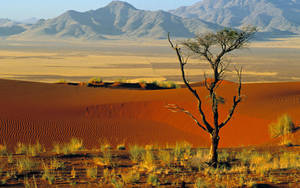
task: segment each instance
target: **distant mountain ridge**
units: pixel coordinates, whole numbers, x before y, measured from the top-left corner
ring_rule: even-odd
[[[171,32],[174,37],[192,37],[196,33],[201,33],[215,30],[221,28],[219,25],[203,21],[199,19],[182,18],[165,11],[150,11],[140,10],[125,2],[119,1],[114,1],[102,8],[85,12],[79,12],[72,10],[65,13],[55,18],[47,20],[41,20],[26,31],[20,35],[26,37],[48,36],[55,37],[68,37],[90,39],[103,39],[112,37],[131,38],[154,38],[158,39],[162,38],[166,38],[168,32]]]
[[[13,21],[9,19],[0,19],[0,37],[5,37],[22,33],[22,32],[26,31],[26,26],[23,25],[15,21]]]
[[[95,40],[108,39],[133,39],[138,38],[165,39],[169,31],[173,37],[192,37],[196,34],[218,30],[227,27],[239,28],[250,25],[257,26],[263,39],[267,37],[272,37],[282,35],[287,35],[300,34],[300,0],[203,0],[191,6],[183,7],[168,12],[164,11],[147,11],[138,9],[128,3],[121,1],[113,1],[106,6],[98,9],[85,12],[81,12],[70,10],[55,18],[46,20],[42,19],[37,21],[36,19],[26,20],[22,23],[6,19],[0,19],[0,37],[10,37],[35,39],[42,38],[70,38]]]
[[[181,7],[175,10],[169,11],[173,14],[186,18],[198,18],[214,23],[222,25],[222,26],[239,28],[243,26],[250,25],[257,26],[260,31],[265,32],[274,32],[291,33],[300,34],[300,0],[204,0],[191,6]]]

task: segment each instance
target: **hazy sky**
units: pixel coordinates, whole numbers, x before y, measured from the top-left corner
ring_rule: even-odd
[[[111,0],[5,0],[1,1],[0,14],[0,18],[7,18],[11,19],[20,20],[29,18],[33,17],[42,18],[52,18],[57,16],[68,10],[87,11],[87,10],[96,9],[104,6],[111,2]],[[136,7],[136,8],[150,10],[156,10],[160,9],[167,10],[174,9],[186,5],[191,5],[201,0],[124,0],[126,1]]]

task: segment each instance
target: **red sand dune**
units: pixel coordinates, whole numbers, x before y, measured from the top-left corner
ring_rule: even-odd
[[[38,140],[47,147],[51,147],[54,142],[67,142],[73,137],[82,138],[88,148],[99,146],[99,140],[107,140],[115,144],[125,142],[129,144],[159,144],[172,143],[185,140],[197,146],[209,146],[209,136],[195,125],[193,121],[183,113],[171,113],[165,106],[169,104],[177,104],[197,114],[197,104],[192,95],[186,88],[171,90],[157,90],[153,91],[137,90],[93,88],[74,86],[16,81],[0,80],[0,143],[6,143],[11,149],[18,142],[33,143]],[[283,113],[289,113],[295,122],[300,122],[300,83],[277,83],[243,84],[244,101],[240,105],[229,124],[221,130],[221,147],[229,147],[255,145],[262,145],[271,142],[268,125]],[[232,102],[232,97],[236,91],[236,83],[226,82],[219,90],[219,94],[226,97],[226,103],[220,107],[221,119],[225,118]],[[206,90],[199,84],[197,89],[204,101],[204,110],[210,113],[210,108]],[[297,132],[296,136],[300,137]]]

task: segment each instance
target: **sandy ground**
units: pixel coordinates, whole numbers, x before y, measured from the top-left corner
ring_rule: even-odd
[[[114,144],[124,143],[129,144],[163,144],[186,140],[197,146],[209,146],[209,137],[184,114],[170,112],[164,105],[171,104],[177,104],[196,114],[197,105],[191,93],[186,89],[158,90],[154,91],[119,89],[92,88],[54,84],[40,83],[6,80],[0,80],[0,144],[5,143],[12,149],[17,142],[34,143],[38,140],[47,147],[51,147],[54,142],[67,142],[73,137],[82,138],[89,149],[99,145],[99,141],[108,141]],[[261,83],[243,84],[243,91],[244,99],[230,123],[221,130],[221,147],[232,147],[254,145],[262,145],[272,143],[269,133],[268,124],[284,113],[289,113],[295,122],[299,122],[300,113],[299,109],[300,101],[300,82],[288,82],[286,83]],[[219,90],[220,95],[225,96],[226,102],[220,111],[220,120],[225,118],[232,103],[232,97],[236,91],[236,84],[229,82],[225,82]],[[204,102],[204,110],[210,114],[209,102],[206,98],[207,93],[203,87],[198,87],[197,89]]]

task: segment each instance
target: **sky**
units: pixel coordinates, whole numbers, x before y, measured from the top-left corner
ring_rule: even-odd
[[[58,16],[68,10],[86,11],[99,8],[109,4],[112,0],[4,0],[1,1],[0,14],[0,18],[6,18],[16,20],[22,20],[34,17],[39,18],[45,18],[43,19],[52,18]],[[139,9],[150,10],[158,10],[160,9],[165,10],[169,10],[177,8],[181,6],[185,6],[193,4],[201,0],[124,0],[131,4]]]

